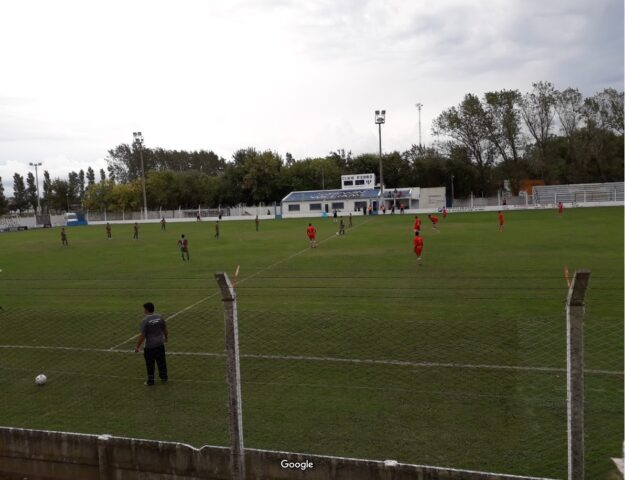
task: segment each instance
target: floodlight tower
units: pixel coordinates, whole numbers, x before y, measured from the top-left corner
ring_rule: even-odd
[[[38,172],[38,167],[43,165],[42,164],[41,162],[33,163],[32,162],[28,164],[36,169],[35,170],[36,183],[37,197],[37,210],[38,214],[41,214],[40,195],[39,191]]]
[[[381,129],[381,125],[385,123],[385,118],[386,110],[375,110],[375,124],[377,124],[379,128],[379,158],[380,180],[380,186],[381,202],[384,202],[384,193],[383,170],[382,152]],[[378,209],[380,209],[382,204],[378,204]]]
[[[143,201],[144,218],[146,221],[148,216],[147,209],[147,202],[145,182],[145,176],[143,156],[143,140],[144,142],[143,136],[141,132],[133,132],[133,136],[136,143],[138,147],[140,155],[141,171],[142,179]]]
[[[419,147],[421,150],[422,145],[421,128],[421,109],[424,105],[420,102],[419,102],[415,104],[415,105],[418,110],[418,118],[419,138]]]

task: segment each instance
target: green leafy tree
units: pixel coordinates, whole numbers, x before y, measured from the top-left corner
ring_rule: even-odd
[[[83,169],[82,169],[78,172],[79,192],[79,197],[81,201],[84,196],[85,188],[85,173]]]
[[[477,167],[479,176],[478,193],[491,194],[494,189],[491,183],[490,173],[494,160],[494,149],[490,137],[487,114],[479,98],[472,94],[467,94],[459,105],[444,111],[433,121],[433,135],[450,137],[452,140],[448,147],[464,146]]]
[[[6,197],[5,196],[4,191],[4,187],[2,181],[2,177],[0,177],[0,215],[5,214],[7,213],[9,208],[9,204]]]
[[[102,167],[99,172],[100,178],[100,182],[102,182],[106,181],[106,174],[104,169]]]
[[[80,204],[80,184],[79,175],[76,171],[71,171],[68,176],[68,197],[70,206]]]
[[[119,184],[114,184],[110,193],[110,199],[109,210],[134,211],[142,209],[142,190],[140,182],[136,181],[131,183]]]
[[[24,181],[24,177],[17,173],[15,173],[13,177],[13,192],[14,190],[12,205],[12,210],[24,211],[28,209],[30,204],[28,198],[26,187]]]
[[[37,206],[37,190],[36,181],[35,177],[32,172],[28,172],[26,179],[26,194],[28,201],[29,205],[35,210]]]
[[[484,97],[484,103],[486,116],[485,123],[488,133],[488,137],[496,152],[501,158],[506,177],[510,180],[513,193],[518,194],[520,182],[524,175],[522,168],[522,152],[523,146],[522,123],[519,105],[521,100],[521,94],[516,90],[500,90],[502,91],[487,92]]]
[[[612,131],[613,133],[623,135],[624,131],[624,92],[619,92],[612,88],[608,88],[587,99],[584,104],[584,114],[586,121],[591,127],[608,131]]]
[[[548,143],[551,135],[551,131],[556,113],[555,108],[557,93],[553,85],[549,82],[540,81],[532,84],[533,90],[523,96],[520,102],[521,115],[528,130],[535,142],[538,155],[538,169],[542,172],[543,176],[546,168]]]
[[[67,211],[71,208],[71,204],[68,209],[68,203],[71,203],[70,190],[68,181],[57,178],[51,181],[49,197],[48,201],[50,209],[59,212]]]
[[[95,184],[95,173],[91,166],[89,166],[86,173],[87,185],[87,187],[89,187]]]
[[[43,190],[43,198],[42,207],[45,211],[49,211],[50,206],[51,186],[51,180],[49,172],[46,170],[44,171]]]
[[[105,179],[100,182],[91,186],[86,192],[83,202],[84,207],[89,210],[99,211],[103,211],[113,205],[114,205],[113,191],[114,183],[110,180]]]

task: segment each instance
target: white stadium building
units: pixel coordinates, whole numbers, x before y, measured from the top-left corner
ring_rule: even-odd
[[[379,213],[379,209],[383,204],[387,212],[392,210],[393,205],[397,211],[403,205],[404,209],[442,208],[445,204],[445,187],[429,188],[412,187],[408,188],[387,188],[384,192],[384,199],[382,203],[379,188],[375,188],[375,174],[358,174],[354,175],[342,175],[341,180],[342,189],[303,191],[293,191],[282,199],[282,218],[302,216],[325,216],[331,214],[335,209],[339,212],[363,213],[371,207],[373,213]]]

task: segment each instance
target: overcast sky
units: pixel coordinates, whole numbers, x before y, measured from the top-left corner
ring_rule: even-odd
[[[465,94],[507,88],[528,91],[534,81],[549,80],[558,88],[577,87],[587,96],[608,86],[623,90],[624,63],[623,0],[335,0],[111,1],[92,2],[57,0],[29,1],[7,0],[0,3],[0,171],[7,194],[11,194],[13,172],[27,175],[29,162],[42,162],[53,177],[65,177],[70,170],[104,167],[107,150],[120,143],[132,141],[132,131],[143,131],[147,147],[212,150],[229,160],[236,149],[252,146],[298,157],[321,156],[340,148],[358,153],[377,151],[377,133],[372,112],[376,109],[387,109],[387,122],[383,129],[383,150],[405,150],[418,141],[418,118],[415,102],[422,102],[423,143],[431,143],[431,121],[444,109],[457,104]]]

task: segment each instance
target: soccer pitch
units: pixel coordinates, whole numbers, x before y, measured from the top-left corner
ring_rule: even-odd
[[[222,221],[219,239],[214,238],[214,222],[170,223],[164,233],[158,224],[141,225],[139,240],[132,240],[132,225],[113,225],[113,239],[107,240],[104,226],[68,228],[69,248],[61,245],[59,228],[0,235],[0,329],[0,425],[178,441],[195,445],[229,445],[222,306],[213,272],[241,270],[237,285],[245,447],[378,459],[516,474],[564,477],[566,472],[566,343],[564,305],[567,290],[562,268],[592,270],[586,305],[586,449],[588,478],[611,478],[610,457],[619,456],[623,435],[623,208],[566,209],[562,218],[553,210],[505,212],[505,232],[498,232],[496,213],[451,214],[440,222],[438,234],[423,215],[424,263],[418,268],[412,249],[412,215],[353,216],[354,225],[340,238],[332,218],[264,221],[256,233],[253,221]],[[170,340],[167,345],[170,383],[144,388],[145,370],[142,356],[132,352],[145,301],[152,301],[169,320]],[[190,263],[182,262],[176,243],[182,232],[189,238]],[[317,227],[318,249],[309,249],[305,229],[310,221]],[[48,375],[48,384],[38,388],[33,381],[38,372]]]

